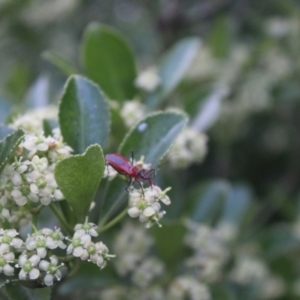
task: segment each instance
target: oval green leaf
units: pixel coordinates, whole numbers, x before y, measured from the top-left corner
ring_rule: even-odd
[[[160,160],[168,150],[186,124],[187,122],[187,118],[184,114],[172,112],[158,112],[160,113],[155,113],[148,116],[137,124],[125,137],[119,149],[119,153],[128,156],[130,151],[134,151],[134,155],[136,159],[140,159],[141,155],[145,157],[145,162],[150,163],[155,168]]]
[[[159,105],[163,99],[169,95],[177,86],[180,82],[184,76],[191,64],[198,51],[200,43],[199,39],[194,37],[189,37],[191,38],[186,38],[180,41],[167,53],[159,67],[158,73],[159,73],[161,84],[159,89],[149,94],[145,101],[147,106],[152,109]]]
[[[88,148],[84,154],[80,155],[75,155],[67,158],[58,163],[54,172],[55,178],[59,187],[74,213],[78,221],[83,221],[88,212],[90,206],[102,177],[105,165],[103,153],[101,147],[98,145],[93,145]]]
[[[134,85],[134,81],[136,77],[136,69],[133,55],[125,39],[116,31],[106,26],[95,23],[91,23],[88,27],[84,35],[82,46],[82,60],[87,76],[100,85],[103,90],[111,99],[120,100],[132,99],[136,93],[136,89]]]
[[[66,143],[72,147],[75,154],[83,153],[88,146],[96,143],[104,146],[109,133],[110,119],[110,115],[108,105],[103,94],[97,85],[82,76],[77,75],[69,77],[66,84],[59,108],[59,122],[62,135]]]

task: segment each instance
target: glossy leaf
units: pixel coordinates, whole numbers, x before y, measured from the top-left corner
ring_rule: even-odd
[[[73,148],[75,154],[83,153],[88,146],[96,143],[104,146],[109,133],[110,119],[110,115],[108,105],[103,94],[97,85],[82,76],[76,75],[69,78],[66,84],[59,108],[59,122],[61,131],[65,142]]]
[[[144,161],[151,164],[155,168],[160,160],[168,150],[186,124],[187,122],[187,118],[184,114],[172,112],[158,112],[160,113],[155,113],[148,116],[137,124],[125,137],[119,149],[119,153],[128,156],[130,151],[134,151],[134,155],[137,160],[143,155],[145,159]]]
[[[54,172],[55,178],[59,187],[73,211],[78,221],[83,221],[87,213],[102,177],[105,165],[103,154],[100,145],[93,145],[88,148],[84,154],[80,155],[75,155],[65,159],[58,163]]]
[[[136,92],[134,81],[136,77],[136,69],[133,55],[126,41],[118,32],[111,28],[97,23],[92,23],[87,29],[84,35],[83,43],[82,56],[83,65],[86,72],[87,76],[100,85],[103,90],[111,99],[118,100],[125,100],[132,99]]]
[[[3,286],[5,289],[6,294],[10,300],[50,300],[51,298],[51,288],[49,287],[42,286],[44,288],[41,288],[41,284],[40,282],[36,281],[24,281],[15,280],[6,282]]]
[[[158,70],[161,82],[160,87],[155,91],[149,94],[145,101],[147,106],[152,109],[158,106],[162,100],[166,97],[175,89],[182,79],[192,62],[196,55],[199,48],[200,43],[198,38],[187,38],[180,41],[170,50],[164,58]]]
[[[64,74],[68,76],[73,74],[78,73],[78,72],[75,67],[71,65],[71,63],[66,60],[66,59],[55,53],[48,51],[46,51],[42,53],[42,58],[49,62],[56,67]]]
[[[43,122],[43,128],[44,134],[47,138],[47,136],[52,136],[53,134],[52,130],[59,127],[58,126],[57,120],[49,119],[44,119]]]
[[[0,169],[1,171],[4,167],[6,163],[13,154],[15,150],[21,141],[24,135],[24,131],[20,129],[18,129],[9,135],[5,137],[1,142],[0,140]]]
[[[19,282],[15,281],[16,282],[9,282],[5,284],[4,289],[5,287],[5,292],[9,299],[12,300],[32,300],[30,296],[26,293],[26,289],[24,287],[23,288]]]

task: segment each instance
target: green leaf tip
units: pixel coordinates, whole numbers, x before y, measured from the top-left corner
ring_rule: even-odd
[[[82,45],[82,63],[88,77],[95,81],[111,99],[123,101],[124,100],[132,99],[136,93],[136,89],[134,85],[134,81],[137,75],[134,57],[129,45],[123,36],[118,31],[105,25],[93,22],[87,28],[84,34]]]
[[[138,159],[143,155],[146,163],[151,163],[153,167],[156,167],[162,157],[164,156],[186,124],[188,119],[185,114],[177,112],[156,112],[151,114],[150,114],[134,126],[125,137],[119,149],[119,152],[124,155],[128,155],[130,151],[134,151],[135,158]]]
[[[82,76],[78,75],[71,75],[68,79],[65,85],[59,108],[59,122],[62,135],[66,143],[73,148],[75,154],[83,153],[88,146],[94,144],[99,144],[103,147],[105,144],[108,137],[110,125],[110,113],[108,105],[104,95],[97,84]]]

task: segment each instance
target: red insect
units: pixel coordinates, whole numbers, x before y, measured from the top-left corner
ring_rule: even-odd
[[[151,187],[152,185],[152,180],[155,176],[155,169],[145,170],[146,169],[141,169],[134,165],[133,164],[134,159],[133,158],[133,152],[131,152],[131,162],[125,157],[121,155],[116,153],[114,154],[107,154],[105,157],[108,164],[116,170],[119,174],[124,175],[128,177],[128,184],[126,188],[127,192],[133,180],[139,184],[143,192],[143,188],[141,182],[142,181],[147,181]]]

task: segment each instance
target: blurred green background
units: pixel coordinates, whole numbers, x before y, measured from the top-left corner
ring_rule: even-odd
[[[224,84],[228,90],[215,124],[209,130],[209,153],[203,165],[192,167],[192,177],[188,181],[220,176],[234,180],[241,180],[251,184],[258,196],[267,199],[283,192],[287,198],[296,197],[300,180],[299,135],[299,123],[298,118],[300,89],[299,84],[300,21],[299,1],[254,0],[192,1],[117,1],[69,0],[59,1],[1,0],[0,5],[0,62],[0,98],[1,108],[0,119],[4,120],[8,111],[18,110],[33,91],[39,94],[41,105],[55,100],[67,78],[42,57],[46,51],[51,51],[66,59],[80,72],[80,43],[85,28],[92,20],[111,25],[122,33],[130,43],[138,65],[139,70],[158,63],[162,53],[182,37],[197,36],[202,39],[202,47],[189,74],[176,92],[168,98],[168,106],[179,106],[184,109],[194,118],[197,105],[211,93],[217,84]],[[286,207],[294,200],[285,200]],[[293,215],[294,210],[284,210]],[[284,217],[282,210],[277,217]]]
[[[195,164],[166,178],[173,184],[180,181],[182,190],[188,191],[198,183],[220,178],[249,186],[258,205],[251,223],[258,226],[272,226],[281,223],[293,224],[298,218],[299,209],[298,205],[300,176],[300,84],[300,2],[295,0],[180,0],[150,1],[116,0],[111,1],[79,0],[0,0],[0,122],[4,122],[25,107],[40,106],[56,102],[67,77],[49,62],[49,51],[65,59],[78,73],[82,71],[80,46],[84,30],[90,22],[97,21],[114,27],[125,37],[131,46],[137,62],[137,69],[141,71],[150,66],[158,64],[164,52],[182,38],[196,36],[201,39],[201,47],[192,66],[178,88],[159,107],[179,107],[188,113],[193,127],[206,132],[209,138],[207,156],[202,164]],[[169,218],[176,218],[179,213],[170,209]],[[172,200],[181,194],[175,189]],[[276,234],[275,242],[281,243],[280,236]],[[292,277],[297,271],[293,269],[287,277]],[[298,243],[292,254],[299,253]],[[268,243],[268,238],[262,237],[261,242]],[[207,119],[203,122],[203,110]],[[298,267],[298,259],[293,260]]]

